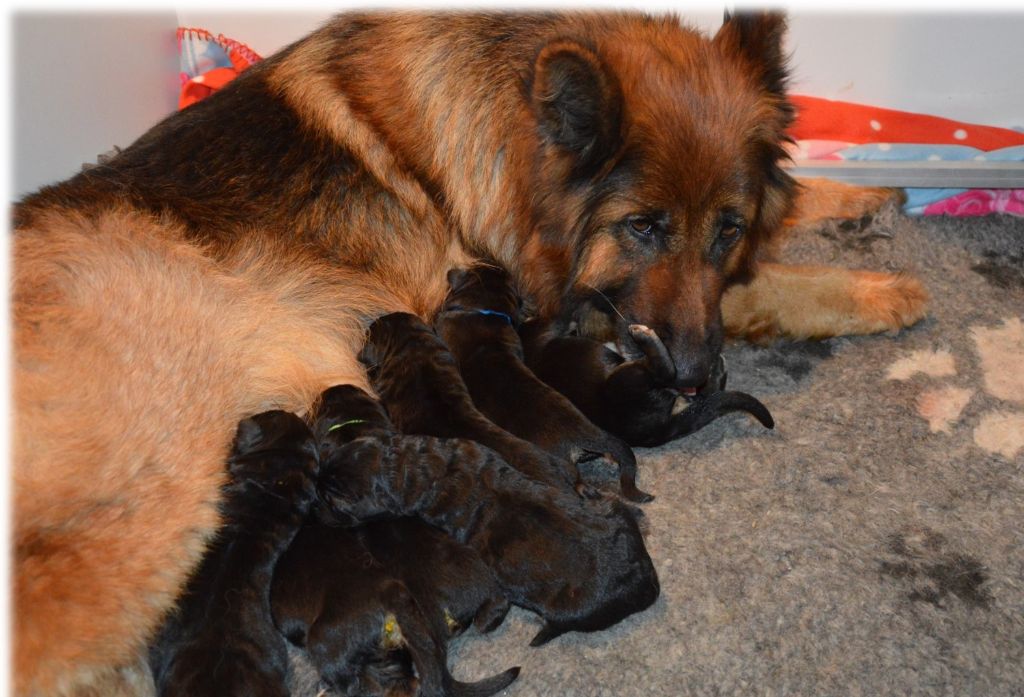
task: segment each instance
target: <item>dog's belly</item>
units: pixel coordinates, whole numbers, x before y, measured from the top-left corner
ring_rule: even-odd
[[[322,271],[251,258],[244,266],[216,262],[148,217],[119,212],[91,221],[64,216],[46,216],[37,229],[19,230],[14,239],[14,450],[16,669],[18,694],[51,693],[90,674],[91,669],[126,662],[167,610],[218,522],[216,503],[232,435],[239,419],[272,406],[302,412],[322,389],[336,383],[368,384],[355,356],[362,341],[363,314],[388,309],[389,297],[368,290],[373,284],[351,272],[336,272],[333,283],[325,282]]]

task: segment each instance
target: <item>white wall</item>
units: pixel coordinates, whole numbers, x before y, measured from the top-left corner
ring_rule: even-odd
[[[1024,126],[1024,12],[993,14],[950,13],[834,14],[798,12],[791,15],[790,45],[793,52],[794,92],[940,116],[962,121],[1012,128]]]
[[[176,107],[178,70],[174,30],[179,25],[199,27],[246,43],[262,55],[268,55],[319,26],[331,13],[321,9],[269,13],[212,11],[191,9],[147,14],[57,14],[21,13],[13,16],[14,156],[14,194],[19,195],[66,176],[114,145],[126,145]],[[791,11],[790,47],[793,53],[793,91],[1005,127],[1024,127],[1024,12],[993,14],[944,13],[815,13]],[[703,6],[695,13],[680,12],[700,28],[713,33],[721,23],[721,11]]]
[[[125,146],[177,107],[178,61],[175,34],[177,18],[173,10],[157,13],[19,13],[12,15],[12,34],[13,146],[14,166],[11,192],[16,198],[50,182],[72,176],[84,162],[94,162],[97,156],[116,145]]]

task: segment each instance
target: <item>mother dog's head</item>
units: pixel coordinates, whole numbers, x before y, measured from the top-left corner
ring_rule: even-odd
[[[791,203],[795,184],[780,166],[793,110],[785,98],[784,19],[776,14],[730,16],[712,39],[683,28],[673,19],[652,19],[620,26],[612,21],[583,37],[551,41],[539,51],[525,89],[541,135],[536,164],[538,217],[534,237],[525,249],[533,268],[568,270],[559,311],[564,321],[578,320],[587,334],[596,335],[595,316],[629,349],[626,325],[637,322],[653,328],[668,346],[677,369],[676,385],[685,390],[703,385],[723,341],[720,299],[726,286],[745,277],[759,241],[779,226]]]

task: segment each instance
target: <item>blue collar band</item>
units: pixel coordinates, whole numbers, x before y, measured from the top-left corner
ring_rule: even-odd
[[[502,312],[490,310],[482,309],[478,309],[473,311],[479,315],[492,316],[496,316],[501,318],[505,320],[510,326],[514,326],[512,318],[507,314]]]

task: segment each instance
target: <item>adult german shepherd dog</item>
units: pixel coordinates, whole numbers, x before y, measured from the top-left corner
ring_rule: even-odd
[[[109,162],[25,198],[14,210],[14,667],[19,694],[71,693],[105,679],[134,657],[175,599],[219,523],[216,503],[236,422],[265,409],[304,410],[325,387],[343,382],[369,387],[356,358],[367,324],[383,312],[410,311],[428,320],[446,295],[446,271],[487,257],[507,267],[541,316],[579,323],[586,333],[615,332],[628,352],[628,322],[652,327],[671,351],[681,390],[703,383],[725,333],[818,336],[898,328],[923,316],[925,293],[914,279],[871,273],[757,264],[756,251],[800,205],[796,185],[781,166],[792,110],[785,97],[784,20],[777,15],[733,16],[712,39],[682,26],[676,18],[627,14],[381,13],[344,15],[250,70],[214,96],[166,119]],[[886,198],[887,191],[844,192],[832,213],[860,215]]]

